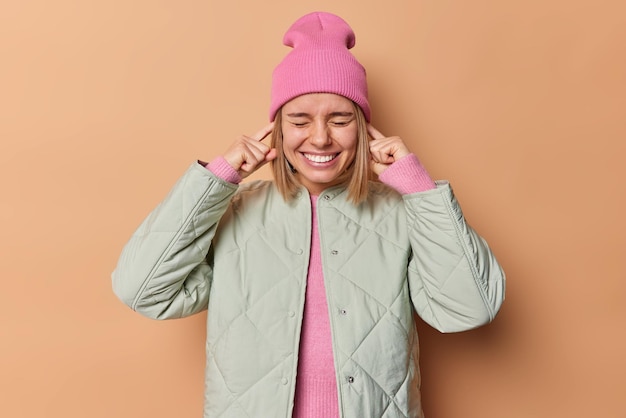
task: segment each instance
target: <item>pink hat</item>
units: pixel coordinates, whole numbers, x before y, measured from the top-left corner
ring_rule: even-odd
[[[301,17],[288,29],[283,39],[283,44],[294,48],[273,71],[270,111],[270,121],[274,120],[278,109],[287,102],[298,96],[309,93],[334,93],[352,100],[360,106],[367,121],[370,122],[370,116],[365,69],[349,51],[355,44],[355,34],[348,24],[341,18],[333,14],[322,12],[314,12]]]

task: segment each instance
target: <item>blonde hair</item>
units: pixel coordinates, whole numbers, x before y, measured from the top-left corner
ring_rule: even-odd
[[[362,110],[356,103],[352,102],[355,114],[355,120],[357,124],[357,141],[355,158],[342,177],[342,181],[346,186],[348,193],[348,199],[355,204],[359,204],[367,198],[368,190],[368,182],[371,176],[370,167],[369,138],[367,130],[367,123]],[[277,158],[271,161],[271,168],[277,188],[286,201],[294,198],[300,186],[283,151],[282,120],[282,108],[277,111],[275,118],[275,127],[271,136],[271,147],[277,149],[278,153]]]

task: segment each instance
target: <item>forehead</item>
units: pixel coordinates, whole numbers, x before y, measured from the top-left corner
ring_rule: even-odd
[[[353,108],[352,102],[348,99],[340,95],[329,93],[312,93],[299,96],[286,103],[283,107],[284,114],[293,113],[306,113],[313,114],[339,112],[351,112]]]

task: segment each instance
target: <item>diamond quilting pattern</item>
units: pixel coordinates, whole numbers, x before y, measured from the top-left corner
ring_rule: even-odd
[[[405,218],[397,218],[397,201],[386,208],[377,208],[369,213],[371,217],[363,224],[343,208],[324,208],[324,216],[331,216],[337,228],[324,229],[325,234],[323,244],[328,276],[325,283],[332,288],[330,304],[348,313],[338,316],[334,321],[338,363],[346,374],[363,374],[361,384],[369,387],[363,392],[372,394],[379,399],[380,415],[386,410],[397,410],[393,400],[396,394],[406,383],[404,378],[414,341],[414,330],[406,328],[412,324],[412,312],[406,279],[410,248]],[[375,254],[380,263],[362,263]],[[358,385],[352,385],[345,390],[358,391]],[[380,362],[380,354],[384,352],[385,362]],[[396,211],[393,216],[388,216],[388,211]],[[397,342],[390,346],[389,341]]]
[[[284,218],[278,225],[271,216],[263,218],[261,212],[258,219],[248,217],[225,217],[220,234],[229,238],[224,241],[225,245],[216,245],[216,260],[221,260],[215,267],[215,281],[212,289],[221,296],[209,302],[208,325],[209,356],[215,357],[214,365],[220,364],[224,383],[233,401],[247,406],[246,412],[251,414],[250,405],[266,402],[275,402],[280,393],[268,393],[266,397],[259,397],[259,392],[278,387],[285,387],[283,381],[291,377],[290,372],[293,368],[296,336],[300,309],[307,258],[303,251],[298,251],[304,244],[302,237],[294,236]],[[258,408],[262,410],[272,409],[266,405]],[[247,336],[243,345],[241,335]],[[232,265],[240,266],[233,270]]]

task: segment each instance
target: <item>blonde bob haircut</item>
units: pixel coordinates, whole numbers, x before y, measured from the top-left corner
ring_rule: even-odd
[[[370,167],[369,138],[367,130],[367,123],[361,109],[356,103],[352,102],[355,114],[355,120],[357,124],[357,142],[355,158],[341,177],[341,183],[346,185],[348,193],[348,199],[357,205],[367,198],[368,190],[368,182],[371,176]],[[277,149],[278,153],[277,157],[270,162],[272,173],[278,190],[287,201],[294,198],[301,185],[297,179],[283,151],[282,120],[282,107],[277,112],[275,118],[275,127],[271,136],[271,147]]]

